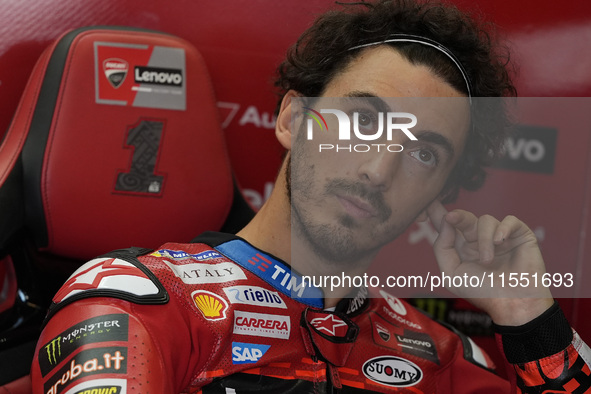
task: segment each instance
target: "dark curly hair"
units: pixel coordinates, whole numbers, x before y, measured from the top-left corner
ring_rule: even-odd
[[[329,11],[317,18],[313,25],[304,32],[295,45],[289,49],[286,59],[278,68],[275,84],[281,97],[289,90],[294,90],[306,97],[317,97],[322,95],[329,81],[346,68],[362,49],[349,50],[361,44],[383,41],[395,34],[417,35],[436,41],[452,52],[462,65],[470,81],[472,97],[493,97],[516,96],[516,90],[511,80],[510,73],[509,51],[495,42],[492,25],[478,22],[452,5],[434,1],[398,0],[379,0],[373,3],[339,3],[343,9]],[[506,138],[509,122],[502,100],[472,100],[472,127],[465,144],[463,153],[449,177],[441,194],[445,203],[456,199],[459,189],[475,190],[483,185],[486,175],[484,167],[500,154],[502,145]],[[458,68],[447,56],[436,49],[420,43],[384,43],[394,47],[411,63],[425,65],[460,92],[468,94],[467,84]]]

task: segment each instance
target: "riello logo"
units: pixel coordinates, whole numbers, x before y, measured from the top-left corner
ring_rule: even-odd
[[[383,140],[384,132],[387,142],[392,141],[395,132],[402,132],[411,140],[416,141],[417,139],[409,129],[417,125],[417,120],[416,116],[410,113],[402,112],[389,112],[385,113],[381,112],[377,113],[377,124],[374,129],[369,134],[366,130],[360,131],[360,114],[354,111],[351,122],[350,115],[343,111],[336,109],[321,109],[318,111],[308,107],[302,107],[307,111],[303,114],[308,116],[307,123],[307,140],[313,140],[314,136],[314,124],[316,123],[319,127],[321,132],[328,132],[328,125],[322,114],[331,114],[337,117],[338,125],[338,142],[344,142],[351,141],[352,137],[352,131],[355,138],[362,141],[367,141],[368,143],[355,144],[337,143],[339,144],[319,143],[319,152],[328,151],[364,152],[375,151],[402,152],[404,146],[400,144],[379,143],[371,141]]]

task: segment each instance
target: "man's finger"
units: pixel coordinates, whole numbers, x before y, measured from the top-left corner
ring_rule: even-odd
[[[451,224],[454,228],[458,230],[468,242],[474,242],[478,240],[478,219],[475,215],[470,212],[463,210],[458,209],[448,213],[445,218],[447,222]]]
[[[495,244],[499,245],[507,239],[512,238],[516,238],[522,236],[527,233],[531,231],[527,225],[514,216],[510,215],[503,219],[500,223],[495,232],[493,240]]]
[[[491,263],[494,257],[494,247],[493,238],[495,235],[500,223],[497,219],[489,215],[483,215],[478,220],[478,249],[481,263]]]
[[[427,213],[430,220],[433,225],[438,232],[442,231],[441,230],[441,226],[444,216],[448,213],[447,209],[443,206],[439,200],[434,200],[427,208]]]
[[[460,265],[461,260],[455,247],[455,242],[457,233],[454,227],[446,221],[444,219],[441,223],[439,234],[433,246],[434,253],[440,269],[443,272],[452,272]]]

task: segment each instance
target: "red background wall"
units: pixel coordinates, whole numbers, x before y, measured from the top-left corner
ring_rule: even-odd
[[[0,137],[7,128],[29,74],[37,58],[49,42],[68,29],[90,25],[124,25],[154,29],[174,34],[190,41],[202,52],[210,71],[220,108],[220,120],[224,125],[231,157],[239,181],[253,204],[260,205],[268,195],[280,161],[281,150],[273,137],[273,115],[276,99],[271,82],[274,70],[288,47],[319,13],[333,5],[330,0],[309,0],[305,2],[290,0],[236,0],[216,1],[178,0],[171,2],[151,0],[0,0]],[[491,171],[491,183],[474,195],[463,195],[457,205],[497,215],[516,214],[538,232],[546,260],[566,264],[577,274],[577,285],[583,287],[591,274],[584,264],[591,256],[589,207],[591,203],[591,121],[582,118],[582,127],[572,128],[560,121],[550,125],[558,129],[554,173],[544,174],[496,169]],[[459,7],[483,14],[501,27],[502,34],[509,42],[519,67],[516,82],[521,97],[591,97],[591,2],[580,0],[561,2],[546,0],[454,0]],[[427,240],[418,227],[414,227],[397,242],[400,259],[432,259]],[[582,299],[563,299],[562,303],[572,324],[590,340],[591,322],[584,316],[589,303]],[[529,123],[545,126],[553,119],[528,119]],[[581,297],[578,287],[571,296]]]

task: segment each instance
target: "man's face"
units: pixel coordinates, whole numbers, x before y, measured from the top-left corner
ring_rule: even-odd
[[[366,98],[372,96],[383,98],[422,97],[439,99],[381,100],[386,104],[391,103],[392,112],[410,112],[418,118],[418,124],[410,130],[419,140],[413,142],[401,131],[392,133],[392,140],[364,141],[353,138],[349,141],[336,141],[336,133],[323,133],[318,130],[314,131],[313,141],[307,140],[305,122],[300,119],[299,126],[294,126],[291,156],[291,180],[292,226],[295,236],[303,236],[309,241],[316,253],[330,261],[342,263],[353,263],[360,258],[367,257],[401,234],[426,208],[440,193],[462,150],[469,125],[469,103],[461,94],[424,66],[411,64],[392,48],[383,46],[365,50],[344,70],[329,82],[322,98],[313,105],[317,108],[330,108],[337,101],[328,97],[358,97],[359,102],[375,100]],[[319,142],[343,146],[374,143],[399,144],[404,147],[402,152],[391,152],[386,149],[374,149],[364,153],[330,150],[319,151]],[[360,127],[375,127],[377,120],[364,115],[365,109],[360,109]],[[329,130],[339,130],[335,116],[325,115]],[[403,111],[396,107],[396,101],[403,103]],[[452,97],[444,100],[439,97]]]

